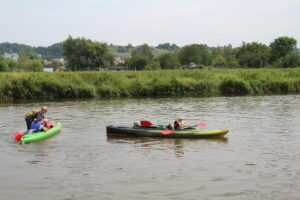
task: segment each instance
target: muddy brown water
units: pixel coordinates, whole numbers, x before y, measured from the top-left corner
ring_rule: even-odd
[[[300,198],[300,95],[276,96],[189,98],[97,100],[9,104],[0,104],[0,200],[54,200],[79,200],[120,199],[124,200],[157,199],[161,200],[166,199],[216,199],[232,200],[249,199],[295,200]],[[178,116],[184,116],[188,125],[204,122],[208,125],[205,129],[221,129],[226,128],[231,131],[224,137],[219,139],[171,139],[107,137],[105,127],[110,124],[129,126],[141,120],[148,120],[156,124],[167,124]],[[49,105],[49,112],[45,115],[51,120],[60,121],[63,126],[60,133],[51,139],[26,145],[20,145],[13,140],[12,133],[24,130],[25,124],[23,117],[25,113],[43,105]]]

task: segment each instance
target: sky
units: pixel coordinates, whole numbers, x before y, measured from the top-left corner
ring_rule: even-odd
[[[268,45],[277,38],[283,36],[294,37],[298,42],[298,48],[300,41],[300,0],[295,0],[1,0],[0,9],[0,43],[7,42],[25,44],[33,46],[49,46],[55,43],[64,41],[69,36],[75,38],[80,37],[110,44],[119,45],[126,45],[130,43],[135,46],[147,43],[151,47],[163,43],[174,43],[179,46],[183,46],[191,44],[205,44],[216,47],[230,44],[236,47],[241,46],[242,42],[258,42]]]

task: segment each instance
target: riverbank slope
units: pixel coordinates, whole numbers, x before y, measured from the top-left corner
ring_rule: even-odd
[[[156,97],[197,96],[212,96],[235,95],[259,95],[282,94],[291,94],[300,93],[300,68],[292,68],[288,69],[247,69],[225,70],[220,69],[191,71],[187,70],[174,70],[113,72],[75,72],[51,73],[43,72],[21,73],[0,73],[0,101],[5,102],[17,100],[40,100],[75,98],[112,97]]]

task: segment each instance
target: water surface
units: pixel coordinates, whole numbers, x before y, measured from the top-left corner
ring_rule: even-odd
[[[107,199],[137,200],[144,199],[218,199],[231,200],[249,199],[295,200],[300,198],[300,176],[300,95],[289,95],[285,96],[225,97],[202,98],[136,99],[76,101],[10,104],[0,105],[0,200],[28,200],[57,200],[86,199],[90,200]],[[218,139],[167,139],[107,137],[105,127],[110,124],[129,126],[141,120],[148,120],[156,124],[167,124],[178,116],[186,117],[186,123],[193,124],[204,122],[208,125],[205,129],[230,129],[228,136]],[[13,140],[12,133],[24,130],[25,124],[23,117],[25,113],[43,105],[49,105],[48,119],[62,122],[63,127],[59,135],[45,141],[21,146]]]

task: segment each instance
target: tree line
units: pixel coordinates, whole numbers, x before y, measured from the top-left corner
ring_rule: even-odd
[[[190,64],[193,63],[199,67],[247,68],[279,67],[281,68],[296,67],[300,67],[300,54],[296,47],[297,43],[296,39],[285,36],[277,38],[269,45],[256,42],[251,42],[249,43],[243,42],[240,47],[234,48],[230,45],[222,47],[216,47],[212,48],[202,44],[192,44],[180,48],[176,48],[156,56],[153,53],[153,48],[146,44],[134,48],[130,53],[130,57],[126,58],[124,65],[133,70],[147,70],[170,69],[181,69]],[[67,60],[68,65],[67,65],[70,70],[95,70],[99,68],[105,68],[113,65],[113,57],[109,49],[107,44],[97,42],[83,38],[72,38],[70,35],[69,38],[63,42],[64,54]],[[172,45],[167,44],[167,48],[172,48]]]
[[[56,58],[61,58],[63,55],[63,50],[62,43],[56,43],[47,47],[43,47],[39,46],[40,47],[34,47],[27,45],[15,43],[10,43],[6,42],[4,43],[0,43],[0,55],[2,55],[5,53],[10,53],[15,52],[13,53],[18,53],[22,51],[26,53],[27,54],[35,54],[39,55],[42,59],[48,60]]]
[[[34,54],[27,54],[23,51],[21,51],[18,53],[18,57],[19,56],[17,60],[9,59],[10,58],[5,58],[2,56],[0,56],[0,72],[41,72],[43,71],[44,63],[43,61],[38,55]]]
[[[204,44],[192,44],[180,47],[174,44],[167,43],[158,45],[156,48],[150,47],[147,43],[134,48],[130,43],[126,46],[120,46],[115,50],[120,53],[128,53],[124,63],[120,64],[126,66],[132,70],[147,70],[170,69],[183,69],[192,62],[200,68],[205,67],[240,68],[253,68],[276,67],[283,68],[300,67],[300,51],[296,48],[297,42],[295,38],[284,36],[275,39],[268,45],[257,42],[252,42],[248,43],[244,42],[240,46],[235,48],[230,45],[219,47],[209,47]],[[117,65],[114,62],[116,54],[108,44],[99,42],[84,38],[72,38],[70,35],[66,40],[61,43],[57,43],[51,46],[47,48],[38,47],[34,48],[24,45],[19,46],[20,52],[18,61],[13,61],[0,56],[0,71],[42,71],[42,57],[37,56],[35,52],[40,52],[44,55],[50,52],[49,48],[59,57],[64,57],[67,62],[66,68],[71,71],[77,71],[96,70]],[[0,52],[8,49],[7,42],[0,44]],[[154,53],[154,49],[161,49],[164,50],[158,54]],[[19,47],[15,44],[15,49],[10,46],[11,50],[15,50]],[[6,48],[2,47],[6,45]]]

